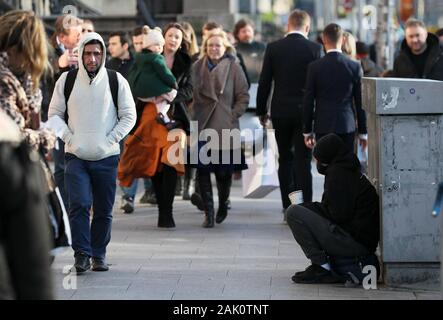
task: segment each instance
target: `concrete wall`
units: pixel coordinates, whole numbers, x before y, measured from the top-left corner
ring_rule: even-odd
[[[136,15],[136,0],[123,0],[125,1],[119,0],[83,0],[84,3],[100,12],[104,15]]]
[[[197,15],[203,13],[232,13],[236,12],[237,8],[237,0],[208,0],[204,1],[198,0],[184,0],[183,7],[183,14],[195,14]]]

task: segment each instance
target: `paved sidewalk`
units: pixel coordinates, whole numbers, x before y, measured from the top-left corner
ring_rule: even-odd
[[[231,198],[232,209],[224,223],[212,229],[202,229],[203,216],[189,203],[177,197],[174,206],[174,215],[177,227],[173,230],[164,230],[156,228],[157,218],[157,207],[138,204],[141,193],[137,197],[137,209],[132,215],[124,215],[118,208],[120,197],[117,198],[114,214],[112,239],[108,249],[109,272],[99,273],[90,271],[76,278],[77,290],[66,290],[62,286],[73,282],[62,272],[74,264],[71,250],[57,257],[53,265],[58,299],[105,299],[212,300],[234,299],[261,300],[276,299],[283,300],[306,299],[441,299],[440,291],[433,290],[396,289],[379,286],[378,290],[365,290],[361,288],[346,288],[342,285],[306,285],[294,284],[290,279],[296,270],[304,270],[309,263],[296,243],[287,225],[283,221],[279,191],[275,191],[265,199],[255,200],[242,199],[240,181],[235,181]],[[322,179],[316,174],[314,198],[318,199],[322,191]],[[143,189],[141,182],[139,189]]]

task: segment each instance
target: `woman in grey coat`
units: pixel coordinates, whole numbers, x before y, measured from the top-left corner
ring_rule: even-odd
[[[248,84],[246,78],[235,54],[235,50],[227,39],[226,32],[215,30],[204,39],[200,59],[193,65],[192,74],[194,85],[193,98],[193,120],[198,122],[199,143],[193,145],[191,138],[191,163],[198,153],[198,160],[196,165],[198,170],[198,181],[205,211],[205,220],[202,227],[209,228],[214,227],[214,205],[210,173],[215,172],[219,199],[219,207],[217,213],[216,222],[221,224],[227,215],[227,202],[230,192],[233,172],[243,170],[247,168],[241,148],[240,143],[239,119],[245,111],[249,103]],[[222,139],[230,135],[235,138]],[[208,136],[212,136],[208,144]]]

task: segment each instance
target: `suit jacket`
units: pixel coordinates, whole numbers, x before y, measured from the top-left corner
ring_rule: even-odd
[[[363,134],[367,134],[366,120],[366,116],[362,106],[361,84],[362,72],[361,65],[357,62],[351,60],[341,53],[335,52],[330,52],[323,58],[309,65],[306,86],[306,91],[303,104],[303,111],[304,133],[309,133],[313,132],[321,134],[333,133],[340,134],[355,132],[356,127],[355,114],[357,118],[358,133]]]
[[[294,118],[300,116],[308,64],[320,58],[322,54],[322,49],[321,45],[308,40],[300,34],[289,34],[284,38],[269,44],[266,49],[259,84],[257,95],[257,108],[256,112],[258,116],[267,114],[268,110],[267,103],[270,92],[274,80],[274,88],[271,105],[271,114],[272,118]]]

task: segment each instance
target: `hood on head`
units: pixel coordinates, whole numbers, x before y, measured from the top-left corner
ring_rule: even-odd
[[[87,71],[83,63],[83,55],[84,49],[86,44],[92,40],[98,40],[101,42],[103,51],[102,59],[100,67],[98,73],[97,71],[97,75],[105,69],[106,55],[106,47],[105,43],[103,39],[99,34],[94,32],[90,32],[82,36],[79,43],[79,62],[78,64],[79,68],[79,72],[84,73],[87,77]]]
[[[352,152],[348,150],[342,140],[338,135],[332,133],[325,136],[318,140],[315,146],[313,152],[313,156],[318,160],[317,168],[321,174],[325,174],[327,167],[333,165],[342,167],[348,169],[352,171],[356,170],[360,170],[360,163],[356,155]]]

